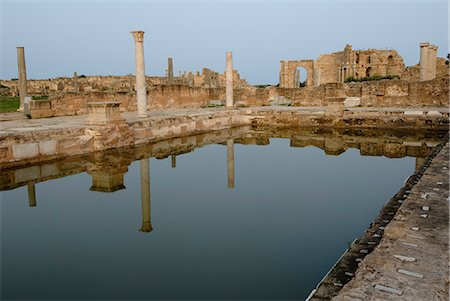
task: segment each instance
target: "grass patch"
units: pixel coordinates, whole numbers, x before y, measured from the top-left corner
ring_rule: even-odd
[[[15,97],[9,96],[0,95],[0,113],[15,112],[16,112],[20,105],[20,101],[19,97]]]
[[[19,97],[14,97],[10,96],[0,95],[0,113],[3,113],[16,112],[20,105],[20,101]],[[49,96],[32,96],[33,101],[34,100],[47,100]]]
[[[35,100],[48,100],[48,96],[33,96],[32,99]]]

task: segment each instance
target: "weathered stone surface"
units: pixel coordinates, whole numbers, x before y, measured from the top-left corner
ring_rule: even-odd
[[[361,98],[359,97],[346,97],[344,101],[344,105],[346,108],[353,107],[357,107],[361,105]]]
[[[404,115],[422,116],[423,116],[423,111],[415,110],[406,110],[408,111],[404,111]]]
[[[428,111],[426,115],[428,117],[442,117],[442,113],[441,113],[438,111],[431,110],[433,111]]]
[[[379,246],[362,261],[355,276],[332,300],[336,301],[367,300],[448,300],[449,291],[448,282],[448,263],[449,259],[448,246],[449,240],[448,233],[449,225],[448,202],[448,190],[449,176],[448,169],[442,169],[449,165],[449,144],[447,143],[433,160],[427,164],[428,168],[402,204],[394,218],[385,228],[384,236]],[[427,205],[433,209],[429,211],[426,218],[422,218],[421,214],[424,200],[419,197],[424,192],[429,191],[433,186],[442,189],[429,196],[426,201]],[[401,295],[387,291],[380,291],[376,289],[376,285],[388,286],[402,291]],[[445,183],[445,185],[440,185],[436,182]],[[413,233],[412,226],[417,229]],[[405,259],[406,263],[399,261]],[[402,254],[399,259],[398,254]]]
[[[23,159],[35,157],[39,155],[39,152],[38,143],[25,143],[23,144],[17,144],[12,146],[12,150],[13,156],[16,159]]]
[[[57,141],[55,140],[51,140],[47,141],[43,141],[39,142],[39,153],[42,155],[52,155],[56,154],[57,148]]]

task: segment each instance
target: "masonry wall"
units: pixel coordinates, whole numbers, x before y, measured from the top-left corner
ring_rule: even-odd
[[[445,107],[449,107],[449,77],[441,77],[430,81],[418,82],[410,82],[398,80],[387,80],[356,83],[332,83],[323,85],[319,87],[297,88],[298,89],[277,88],[278,95],[283,96],[292,101],[292,105],[297,106],[323,106],[327,105],[327,97],[361,97],[361,107],[420,107],[424,106]]]

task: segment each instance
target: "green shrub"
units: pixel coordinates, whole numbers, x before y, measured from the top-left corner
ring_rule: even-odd
[[[397,75],[391,75],[383,76],[379,75],[375,75],[370,77],[356,78],[352,76],[353,77],[348,77],[345,81],[346,83],[351,82],[359,82],[371,81],[388,80],[397,79],[401,78]]]

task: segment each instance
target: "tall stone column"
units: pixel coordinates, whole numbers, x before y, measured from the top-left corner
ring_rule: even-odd
[[[79,91],[78,79],[77,72],[74,72],[73,79],[74,92],[76,93],[80,92]]]
[[[18,111],[23,112],[24,110],[24,102],[25,98],[27,95],[27,84],[26,67],[25,60],[24,47],[17,47],[18,72],[18,86],[20,102],[20,106],[18,110]]]
[[[232,56],[232,52],[228,51],[226,53],[226,107],[233,107],[233,71]]]
[[[174,80],[173,69],[173,60],[172,58],[168,58],[168,70],[167,68],[168,84],[171,85],[172,85]]]
[[[420,81],[424,81],[428,79],[428,49],[429,43],[425,42],[427,43],[420,43]]]
[[[149,163],[149,159],[140,159],[140,175],[141,191],[142,213],[142,225],[139,231],[144,232],[149,232],[153,230],[151,225],[150,208],[150,184]]]
[[[430,45],[428,50],[428,54],[429,62],[428,61],[429,67],[429,74],[428,79],[431,80],[435,78],[436,78],[437,72],[437,51],[438,47],[435,45]]]
[[[145,75],[144,52],[143,42],[144,40],[144,31],[133,31],[132,34],[134,38],[135,44],[135,53],[136,75],[136,91],[138,114],[139,117],[148,117],[147,110],[147,99],[146,86]]]
[[[228,139],[227,142],[227,164],[228,184],[228,188],[234,188],[235,184],[234,177],[234,140],[232,139]]]
[[[28,196],[29,202],[29,206],[31,207],[35,207],[36,205],[36,197],[35,188],[35,184],[36,183],[31,182],[27,183]]]

